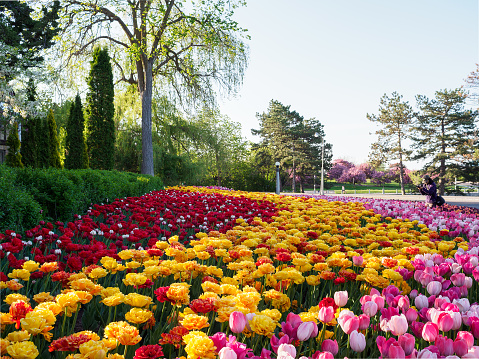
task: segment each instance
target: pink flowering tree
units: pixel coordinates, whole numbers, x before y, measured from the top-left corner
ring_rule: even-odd
[[[330,179],[337,180],[339,183],[339,178],[344,174],[342,173],[347,171],[352,167],[354,167],[354,164],[342,159],[336,159],[332,161],[332,167],[329,171],[328,174],[328,178]]]
[[[356,183],[365,183],[366,181],[366,175],[364,171],[358,166],[354,166],[343,172],[341,176],[338,180],[338,182],[340,182],[344,183],[345,182],[358,184]]]

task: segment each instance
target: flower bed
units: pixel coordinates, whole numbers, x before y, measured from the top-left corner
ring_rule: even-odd
[[[476,222],[477,216],[448,215],[435,210],[415,212],[416,218],[406,216],[411,207],[394,202],[378,204],[241,192],[212,188],[183,187],[154,192],[142,197],[119,199],[112,203],[94,206],[84,215],[69,223],[41,223],[23,235],[7,231],[0,235],[1,281],[1,354],[15,358],[174,358],[178,357],[235,359],[364,357],[383,358],[456,356],[466,358],[478,358],[479,314],[477,299],[479,276]]]

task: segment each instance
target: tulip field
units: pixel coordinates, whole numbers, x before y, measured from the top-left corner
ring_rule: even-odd
[[[105,204],[94,204],[86,213],[76,215],[73,222],[40,223],[24,233],[0,232],[0,294],[1,358],[136,359],[174,358],[204,359],[447,358],[479,358],[479,210],[450,206],[427,208],[424,203],[324,196],[285,196],[201,187],[173,187],[141,196],[116,199]]]

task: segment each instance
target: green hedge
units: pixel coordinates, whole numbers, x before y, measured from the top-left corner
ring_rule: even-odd
[[[0,231],[7,229],[22,231],[33,227],[41,220],[58,221],[68,221],[73,219],[73,215],[84,213],[92,203],[101,203],[123,197],[140,196],[150,191],[164,188],[161,178],[125,172],[83,169],[81,170],[19,168],[10,168],[0,164]]]

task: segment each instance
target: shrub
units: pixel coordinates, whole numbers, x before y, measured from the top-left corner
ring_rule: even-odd
[[[28,229],[34,227],[41,219],[41,208],[30,193],[24,188],[15,184],[15,179],[16,175],[15,170],[4,165],[0,165],[0,232],[7,229],[22,230]]]
[[[73,219],[74,214],[82,214],[94,203],[101,203],[124,197],[140,196],[150,191],[162,189],[163,185],[160,178],[131,173],[112,171],[84,169],[74,170],[62,170],[54,168],[43,169],[25,168],[9,168],[1,165],[0,200],[0,230],[9,229],[17,230],[34,227],[41,219],[52,221],[69,221]],[[8,221],[2,218],[9,217]],[[7,190],[3,190],[4,186]]]

